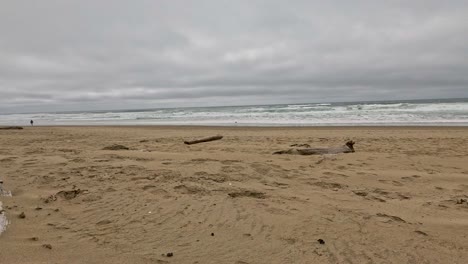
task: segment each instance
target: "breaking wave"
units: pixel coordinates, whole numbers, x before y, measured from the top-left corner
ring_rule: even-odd
[[[324,103],[242,106],[190,108],[182,108],[120,111],[94,112],[46,113],[0,115],[0,125],[26,125],[31,118],[39,125],[225,125],[229,126],[240,125],[271,126],[309,126],[332,125],[453,125],[468,126],[468,100],[461,100],[457,101],[453,100],[449,101],[438,100],[430,101],[372,102],[346,103]]]

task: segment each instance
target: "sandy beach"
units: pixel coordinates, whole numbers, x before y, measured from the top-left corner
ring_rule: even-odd
[[[468,256],[468,127],[326,127],[292,128],[196,127],[26,127],[22,130],[0,130],[0,179],[5,190],[11,191],[12,197],[2,196],[0,201],[9,224],[0,236],[0,263],[222,263],[245,264],[268,263],[466,263]],[[348,140],[355,140],[355,153],[305,156],[295,155],[271,155],[276,151],[289,149],[291,144],[308,144],[313,147],[340,147]],[[222,140],[186,146],[182,141],[218,134],[225,136]],[[130,149],[103,150],[114,144],[120,144]]]

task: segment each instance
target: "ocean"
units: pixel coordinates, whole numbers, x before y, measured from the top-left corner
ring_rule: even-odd
[[[410,126],[422,126],[426,125],[443,126],[468,126],[468,99],[442,99],[438,100],[377,101],[369,102],[310,103],[296,104],[259,105],[214,107],[177,108],[126,110],[34,113],[12,114],[0,114],[0,125],[13,125],[28,126],[30,119],[34,120],[35,125],[205,125],[228,126],[395,126],[399,125]]]

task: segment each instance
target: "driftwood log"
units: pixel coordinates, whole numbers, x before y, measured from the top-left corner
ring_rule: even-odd
[[[217,140],[219,140],[223,138],[223,136],[219,135],[216,136],[208,137],[195,140],[189,141],[184,141],[185,144],[189,145],[201,143],[206,142]]]
[[[286,154],[305,155],[317,155],[330,154],[347,153],[351,153],[355,152],[354,147],[353,147],[355,143],[354,141],[347,141],[345,145],[340,147],[326,148],[309,148],[299,149],[295,148],[287,150],[278,151],[273,153],[274,154]]]
[[[17,126],[11,126],[7,127],[0,127],[0,129],[5,130],[19,130],[23,129],[23,127]]]

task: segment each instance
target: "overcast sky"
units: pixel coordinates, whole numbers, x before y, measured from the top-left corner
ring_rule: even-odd
[[[261,1],[219,0],[207,1],[147,0],[42,0],[0,0],[0,113],[11,112],[145,108],[180,106],[232,105],[255,104],[429,98],[449,98],[468,97],[468,1],[446,0],[354,1],[270,0]]]

